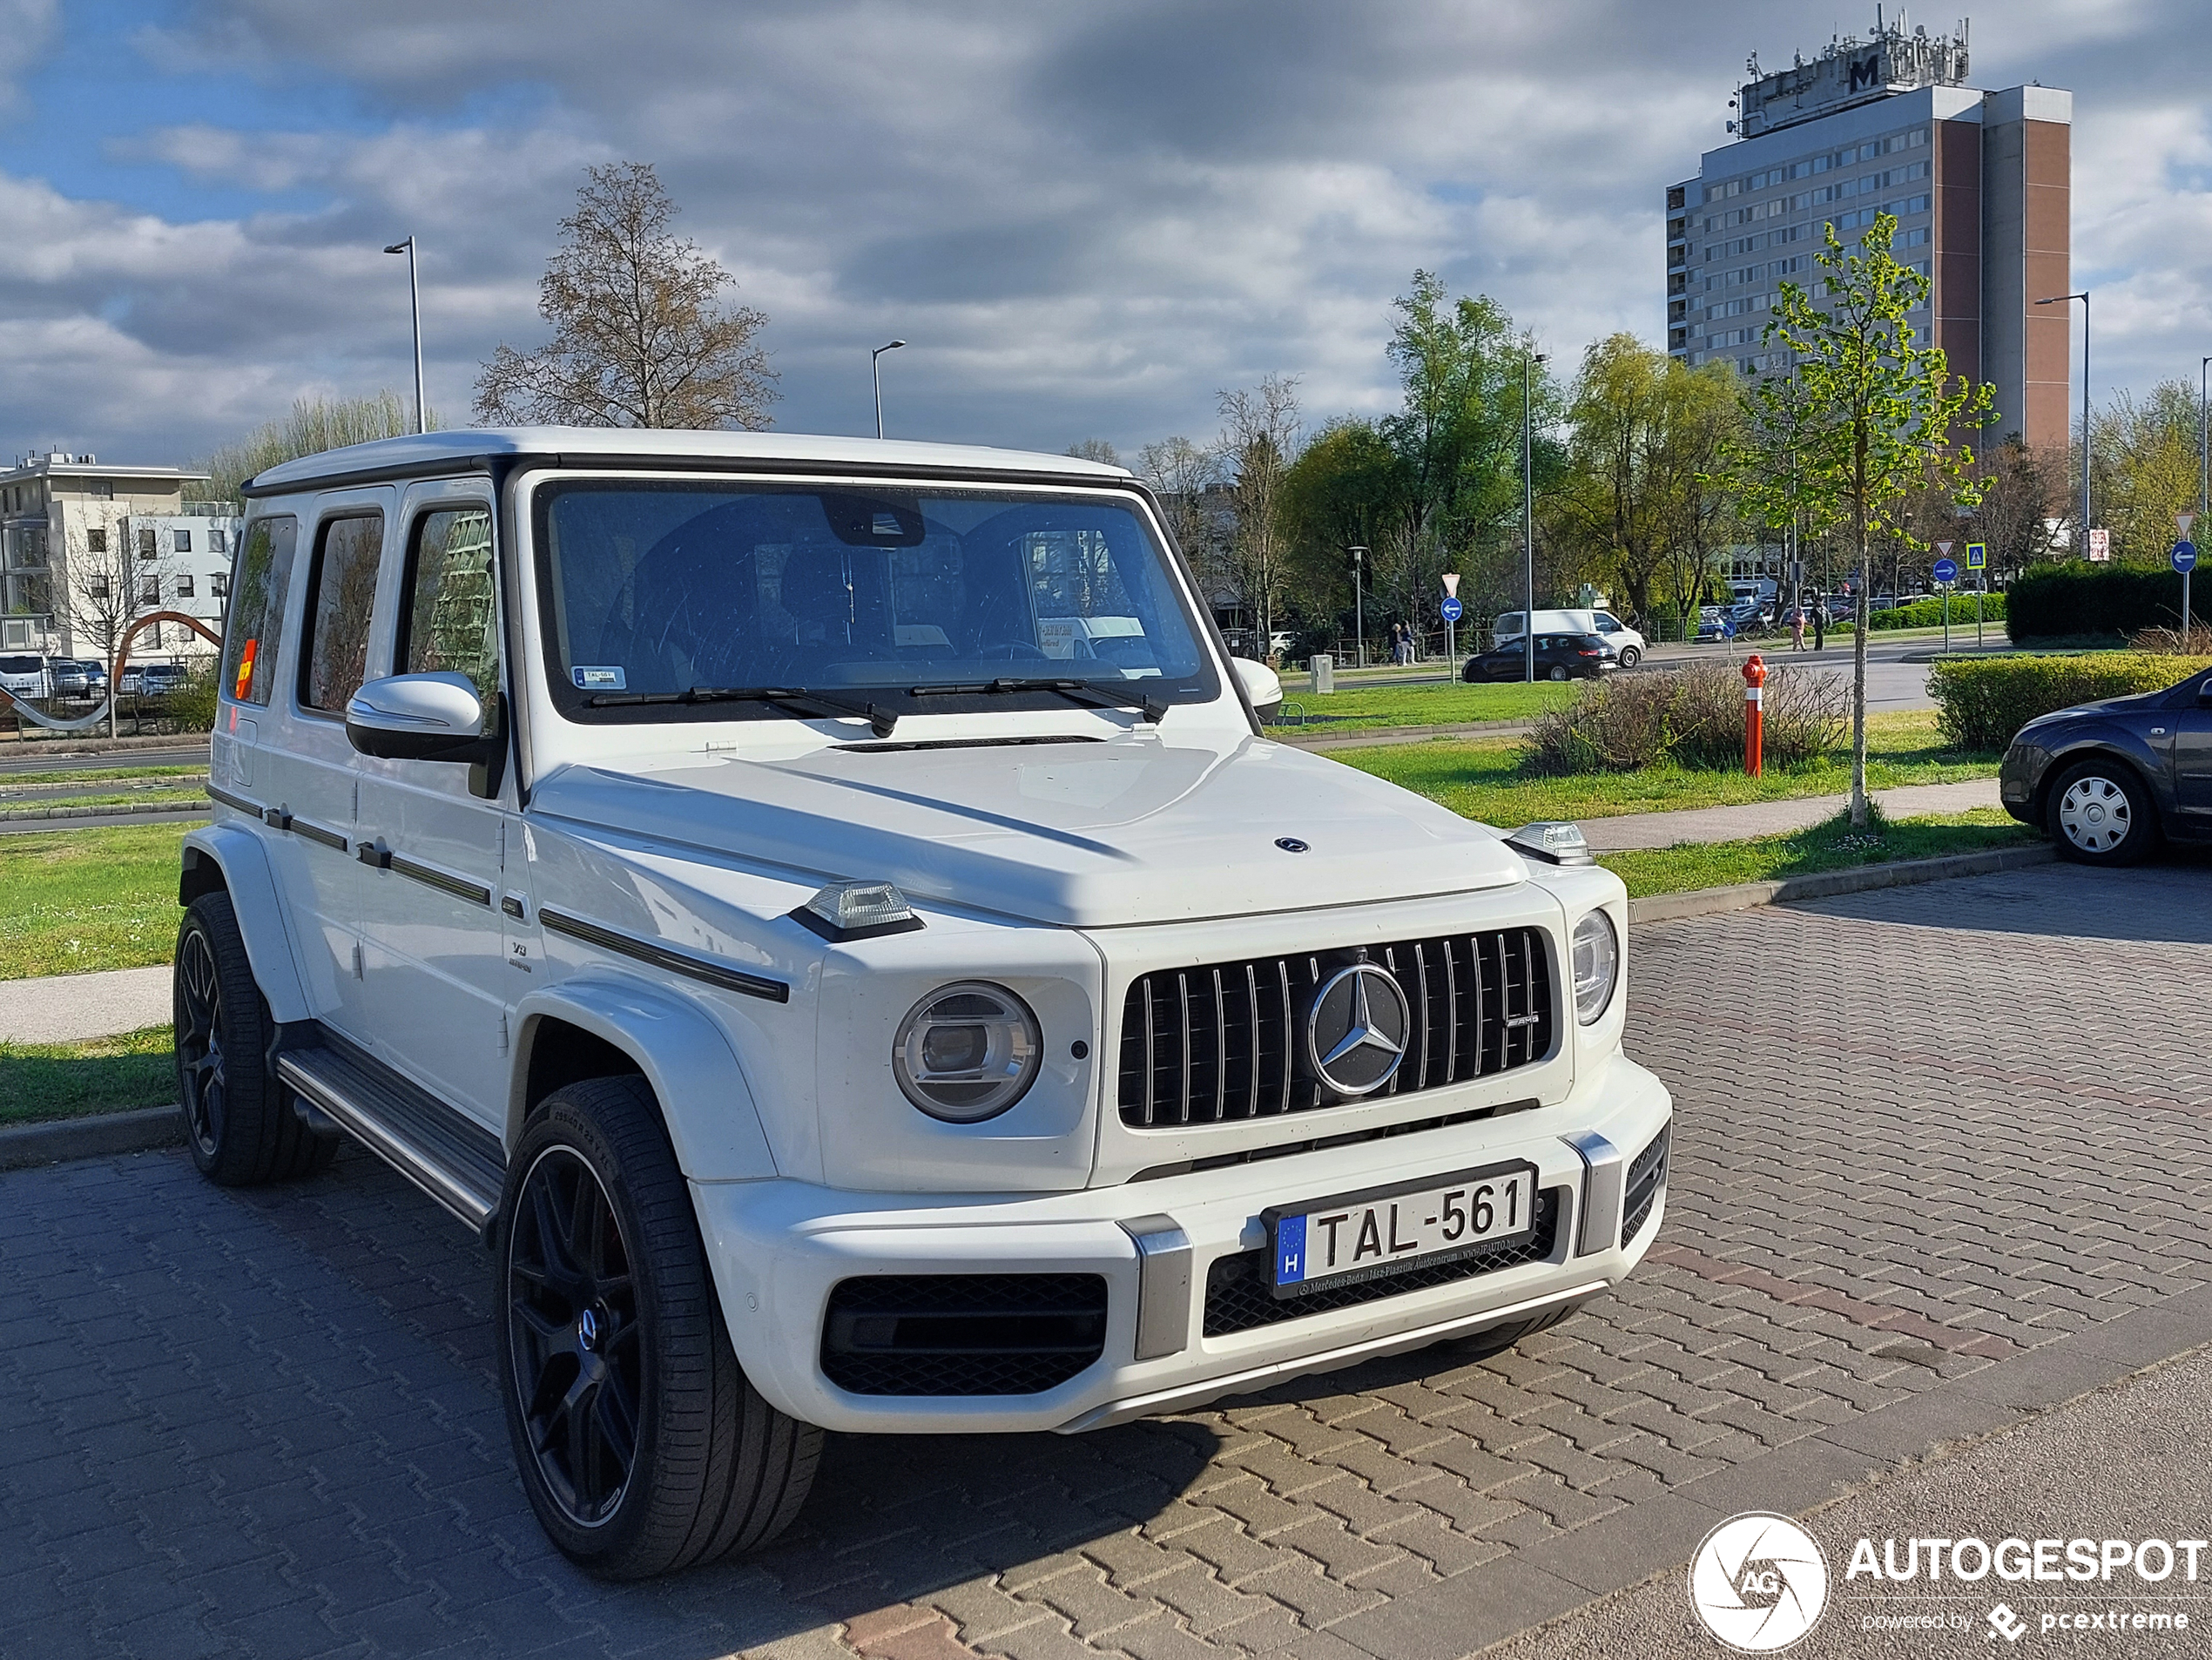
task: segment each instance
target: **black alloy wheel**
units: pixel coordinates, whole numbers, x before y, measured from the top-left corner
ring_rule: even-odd
[[[203,1163],[215,1159],[220,1149],[227,1115],[227,1094],[225,1073],[225,1036],[218,971],[204,931],[187,928],[179,942],[175,968],[175,1049],[182,1106],[194,1151]]]
[[[803,1505],[819,1458],[823,1432],[772,1407],[747,1380],[727,1335],[688,1182],[678,1163],[655,1096],[643,1076],[627,1075],[569,1083],[536,1107],[513,1151],[495,1228],[496,1340],[505,1414],[523,1486],[539,1522],[556,1546],[593,1574],[634,1580],[759,1548],[790,1524]]]
[[[327,1167],[337,1151],[339,1137],[316,1130],[295,1109],[274,1070],[278,1029],[256,980],[229,894],[219,891],[201,895],[187,908],[172,961],[172,1006],[177,1081],[190,1151],[199,1170],[221,1185],[246,1185],[311,1175]]]
[[[523,1178],[508,1255],[508,1317],[515,1386],[532,1451],[550,1495],[570,1522],[581,1528],[596,1528],[614,1512],[628,1487],[637,1451],[644,1365],[630,1249],[613,1207],[596,1173],[573,1149],[555,1145],[542,1152]]]

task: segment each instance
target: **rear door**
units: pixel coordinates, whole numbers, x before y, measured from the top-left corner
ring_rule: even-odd
[[[377,1053],[497,1134],[504,1120],[509,1014],[535,973],[535,923],[513,808],[515,780],[455,762],[362,759],[362,839],[367,847],[362,918]],[[492,504],[483,480],[423,484],[409,489],[404,508],[404,559],[394,595],[389,644],[375,674],[451,671],[468,676],[494,723],[501,720],[505,692]]]

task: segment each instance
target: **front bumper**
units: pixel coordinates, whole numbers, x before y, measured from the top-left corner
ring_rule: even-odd
[[[1566,1103],[1515,1116],[1203,1172],[1048,1195],[907,1196],[850,1193],[790,1181],[694,1184],[695,1201],[732,1344],[753,1385],[781,1411],[829,1429],[865,1433],[1070,1432],[1190,1407],[1278,1380],[1416,1347],[1588,1299],[1625,1279],[1651,1245],[1664,1210],[1663,1184],[1623,1240],[1624,1186],[1631,1162],[1669,1129],[1672,1103],[1658,1079],[1620,1056],[1588,1070]],[[1528,1159],[1555,1205],[1549,1253],[1473,1275],[1217,1336],[1205,1335],[1208,1285],[1217,1262],[1264,1247],[1259,1213],[1271,1205],[1395,1183],[1509,1159]],[[841,1282],[881,1275],[1096,1275],[1107,1286],[1103,1353],[1069,1379],[1037,1393],[1017,1394],[862,1394],[838,1387],[823,1370],[824,1331],[833,1292]]]

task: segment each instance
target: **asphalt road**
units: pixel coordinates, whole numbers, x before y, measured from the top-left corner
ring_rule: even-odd
[[[24,745],[20,753],[17,746],[0,746],[0,775],[176,766],[207,762],[209,751],[205,739],[196,744],[182,744],[173,746],[122,749],[84,754],[57,755],[44,753],[44,744]]]

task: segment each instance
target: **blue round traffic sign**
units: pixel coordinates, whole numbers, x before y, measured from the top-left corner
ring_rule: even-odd
[[[1956,580],[1959,568],[1954,561],[1947,557],[1936,561],[1932,568],[1933,579],[1939,583],[1951,583]]]
[[[2193,543],[2185,539],[2178,542],[2171,551],[2170,557],[2173,569],[2178,573],[2186,574],[2192,570],[2197,557]]]
[[[1447,597],[1440,604],[1440,613],[1446,622],[1456,623],[1465,614],[1462,602],[1455,597]]]

